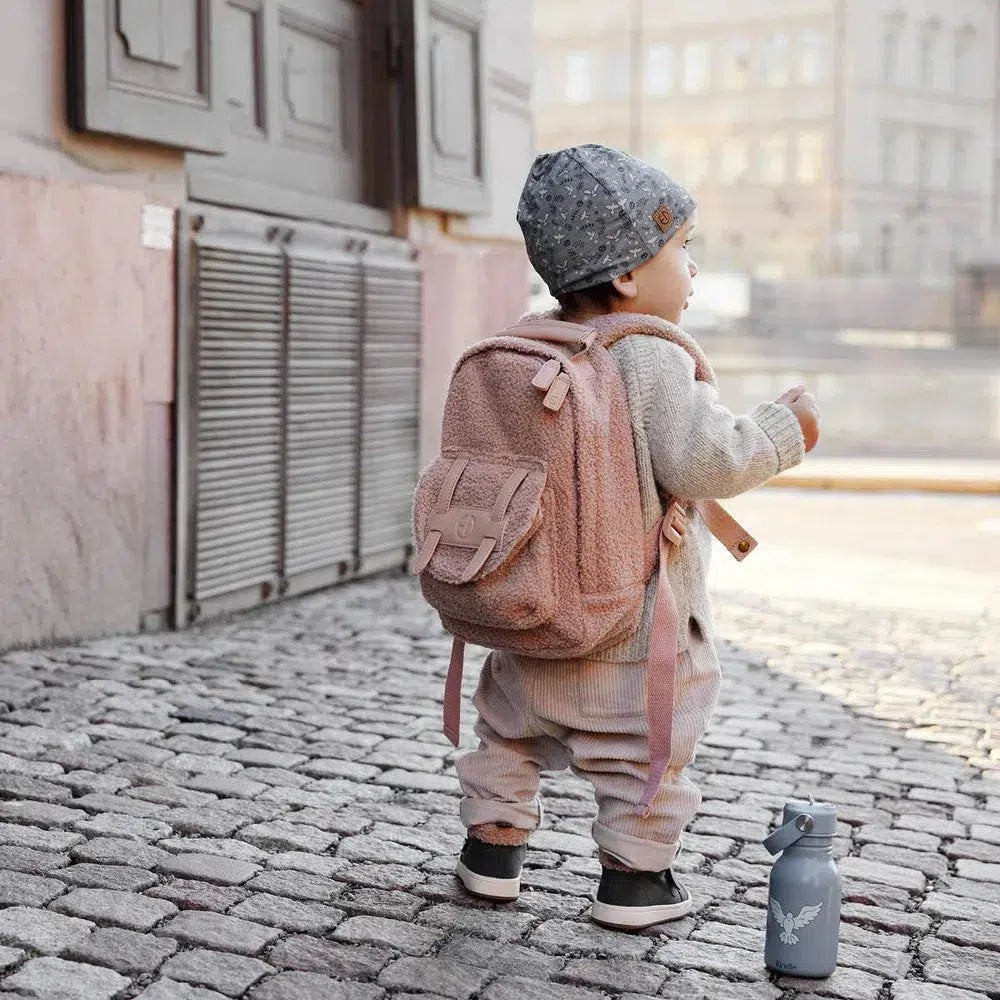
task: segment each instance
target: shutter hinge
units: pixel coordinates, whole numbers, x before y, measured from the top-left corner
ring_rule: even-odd
[[[386,29],[386,46],[387,68],[388,73],[393,76],[399,75],[402,69],[403,59],[403,48],[400,29],[397,23],[391,22]]]

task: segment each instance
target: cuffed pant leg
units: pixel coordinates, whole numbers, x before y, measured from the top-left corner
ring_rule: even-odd
[[[573,770],[593,782],[599,813],[592,830],[595,841],[607,853],[629,867],[639,870],[660,871],[671,866],[680,847],[682,833],[701,805],[702,794],[684,771],[694,759],[696,745],[708,726],[717,701],[721,678],[718,660],[712,643],[693,633],[689,649],[679,654],[670,765],[646,816],[635,815],[649,774],[649,748],[645,722],[624,732],[573,732],[568,739],[573,758]],[[623,719],[620,729],[627,729]]]
[[[480,741],[478,748],[458,759],[456,768],[463,795],[459,815],[466,827],[494,823],[508,823],[517,828],[531,830],[538,827],[541,817],[541,803],[538,795],[540,770],[561,769],[569,765],[569,753],[560,743],[551,737],[532,731],[530,720],[513,691],[507,689],[511,683],[516,689],[516,678],[504,685],[509,669],[504,663],[487,660],[473,701],[480,713],[474,730]]]
[[[466,827],[489,823],[509,823],[518,828],[532,830],[538,826],[540,809],[538,794],[540,768],[534,757],[534,739],[511,739],[502,737],[480,717],[474,729],[480,740],[479,747],[458,760],[456,767],[463,794],[460,810],[461,819]]]
[[[592,828],[593,839],[601,849],[630,868],[646,871],[661,871],[671,866],[680,848],[682,833],[701,803],[701,795],[694,783],[677,768],[669,768],[645,816],[636,815],[636,807],[641,798],[648,776],[648,742],[645,736],[627,737],[618,736],[614,738],[617,758],[584,757],[574,760],[573,770],[590,780],[594,786],[599,814]]]
[[[610,855],[629,867],[644,871],[662,871],[672,865],[680,849],[683,831],[700,806],[701,793],[691,780],[682,774],[668,771],[646,817],[635,816],[635,806],[630,795],[628,802],[614,794],[599,797],[599,815],[591,829],[596,843]],[[645,778],[639,778],[636,783],[644,787]]]

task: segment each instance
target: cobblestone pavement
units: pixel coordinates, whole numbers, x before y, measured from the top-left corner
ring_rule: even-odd
[[[976,1000],[1000,995],[1000,622],[939,619],[719,596],[717,610],[726,680],[717,714],[695,765],[705,797],[678,865],[696,901],[693,916],[635,936],[601,929],[586,919],[598,872],[589,831],[593,809],[588,787],[568,774],[544,778],[547,824],[533,838],[519,902],[497,907],[474,902],[460,892],[451,871],[461,839],[452,749],[439,732],[439,707],[448,643],[410,578],[367,581],[185,633],[127,637],[0,656],[0,994],[44,1000],[223,1000],[473,1000],[773,1000],[817,996],[859,1000]],[[787,796],[812,793],[837,803],[840,822],[836,849],[845,889],[839,970],[825,981],[770,976],[761,961],[769,857],[760,844]]]

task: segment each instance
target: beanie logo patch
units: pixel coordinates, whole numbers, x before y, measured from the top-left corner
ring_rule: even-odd
[[[671,211],[667,204],[662,204],[652,215],[652,219],[663,232],[667,232],[673,224],[674,219]]]

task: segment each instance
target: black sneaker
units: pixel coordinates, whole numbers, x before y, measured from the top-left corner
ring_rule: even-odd
[[[470,836],[464,843],[456,870],[456,875],[463,883],[467,891],[478,897],[496,901],[509,901],[517,899],[520,889],[520,873],[528,845],[508,846],[490,844]]]
[[[692,901],[689,892],[675,881],[670,869],[660,872],[627,872],[604,868],[592,912],[592,919],[601,925],[621,930],[637,930],[683,917],[691,911]]]

